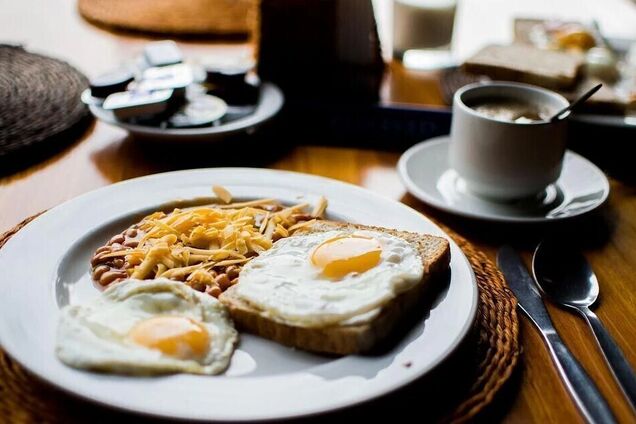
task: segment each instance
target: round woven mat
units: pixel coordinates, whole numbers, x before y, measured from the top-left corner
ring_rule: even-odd
[[[221,36],[248,35],[254,28],[258,5],[258,0],[190,0],[186,1],[176,0],[78,0],[79,13],[88,21],[107,28],[155,34],[165,34],[175,36]]]
[[[465,85],[477,82],[484,80],[484,77],[467,73],[460,68],[448,68],[450,69],[444,70],[440,78],[440,87],[443,100],[446,105],[452,105],[453,96],[457,90]]]
[[[469,373],[467,378],[472,378],[467,391],[445,414],[443,421],[452,422],[465,422],[473,418],[493,401],[494,396],[509,378],[517,362],[520,350],[519,339],[519,325],[516,310],[516,300],[499,271],[484,253],[477,250],[466,240],[447,228],[443,228],[455,241],[467,256],[475,273],[479,290],[478,314],[475,325],[477,347],[470,352],[476,352],[477,357],[470,360],[475,364],[474,372]],[[125,416],[118,412],[100,407],[78,400],[45,385],[30,375],[0,349],[0,416],[8,422],[41,422],[58,423],[83,422],[98,415],[105,420],[115,418],[125,421],[139,422],[139,417]],[[27,219],[0,237],[0,249],[8,239],[38,215]]]
[[[0,107],[0,160],[19,152],[32,153],[35,148],[49,148],[54,143],[68,142],[75,129],[83,131],[90,116],[87,108],[79,98],[83,90],[88,87],[88,81],[84,75],[68,64],[59,60],[27,52],[20,46],[0,45],[0,91],[3,95]]]

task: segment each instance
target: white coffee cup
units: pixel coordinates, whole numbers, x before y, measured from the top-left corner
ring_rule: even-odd
[[[504,201],[535,196],[557,180],[560,174],[566,146],[566,121],[551,122],[544,120],[522,123],[497,119],[478,113],[471,105],[493,99],[509,99],[531,104],[539,107],[548,114],[554,113],[570,104],[563,96],[549,90],[526,84],[503,82],[474,83],[463,87],[455,93],[453,101],[453,115],[451,128],[450,165],[464,181],[467,189],[474,194],[491,199]]]

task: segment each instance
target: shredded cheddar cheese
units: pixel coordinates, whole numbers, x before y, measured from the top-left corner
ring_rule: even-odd
[[[305,211],[310,206],[305,203],[289,206],[285,206],[273,199],[262,199],[231,204],[232,195],[225,189],[216,185],[213,190],[223,203],[175,210],[169,213],[157,212],[144,217],[138,226],[143,235],[136,247],[113,252],[103,257],[123,257],[129,266],[127,270],[130,277],[140,279],[162,277],[210,285],[217,273],[232,265],[242,265],[258,254],[270,248],[276,240],[292,235],[297,230],[323,216],[327,203],[323,197],[309,214]]]

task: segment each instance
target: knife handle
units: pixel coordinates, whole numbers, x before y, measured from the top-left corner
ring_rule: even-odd
[[[616,423],[615,418],[610,409],[607,403],[592,380],[566,346],[558,334],[554,332],[545,335],[545,340],[547,344],[551,355],[561,377],[574,401],[588,423],[598,424]]]

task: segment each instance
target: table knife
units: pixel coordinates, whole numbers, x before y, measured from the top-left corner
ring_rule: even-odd
[[[555,329],[534,281],[530,275],[518,254],[510,246],[504,246],[499,251],[497,257],[497,264],[502,271],[509,286],[517,298],[519,307],[523,312],[538,329],[547,346],[552,359],[568,391],[585,419],[589,423],[615,423],[616,421],[607,403],[592,380],[572,354],[560,337]]]

